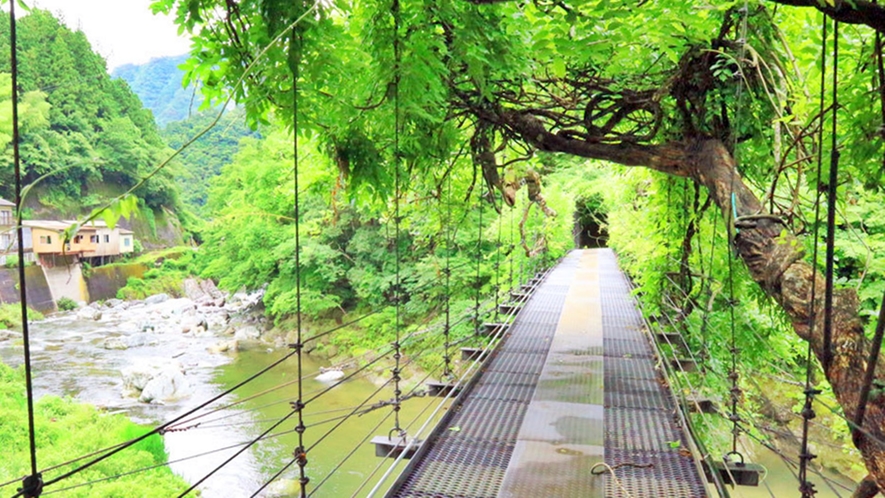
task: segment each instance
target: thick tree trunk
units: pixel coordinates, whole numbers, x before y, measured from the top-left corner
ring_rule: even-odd
[[[740,256],[746,264],[753,279],[782,306],[790,318],[794,329],[801,338],[810,340],[816,357],[821,361],[824,355],[823,330],[823,300],[825,284],[822,272],[814,273],[812,266],[804,261],[799,241],[774,219],[757,218],[747,227],[739,230],[734,242]],[[868,356],[869,346],[858,311],[858,300],[854,289],[842,289],[834,292],[831,352],[833,361],[825,373],[847,418],[852,420],[858,403]],[[696,143],[689,155],[687,174],[707,188],[727,220],[734,221],[733,209],[736,208],[738,218],[765,214],[759,201],[739,177],[732,158],[722,143],[716,140],[705,140]],[[880,442],[885,436],[885,404],[880,396],[869,401],[864,422],[864,430],[868,435],[857,438],[856,442],[871,476],[881,489],[885,489],[885,447]],[[811,290],[813,280],[815,284],[815,327],[810,328]],[[877,378],[882,378],[881,368],[877,368]],[[736,206],[732,206],[733,191]]]
[[[823,300],[825,284],[822,272],[814,273],[811,265],[804,261],[801,243],[774,218],[761,216],[766,214],[759,200],[738,175],[733,158],[720,140],[705,138],[656,146],[633,144],[616,145],[582,142],[547,131],[542,123],[528,114],[509,112],[501,114],[499,122],[542,150],[560,152],[632,166],[644,166],[672,175],[690,178],[707,189],[729,224],[734,227],[736,217],[740,228],[734,239],[735,248],[747,266],[752,277],[766,293],[778,302],[790,318],[795,332],[803,339],[810,340],[814,352],[819,361],[823,358]],[[858,406],[863,375],[866,369],[869,347],[858,312],[858,299],[853,289],[842,289],[833,293],[832,362],[825,374],[846,417],[851,421]],[[880,441],[885,440],[885,397],[877,396],[869,400],[861,436],[854,440],[863,457],[871,478],[881,490],[885,490],[885,446]],[[815,284],[815,326],[810,328],[811,290],[813,280]],[[877,363],[876,379],[883,379],[885,360]]]

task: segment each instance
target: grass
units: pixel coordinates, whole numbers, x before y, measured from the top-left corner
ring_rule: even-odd
[[[21,330],[22,321],[21,320],[21,308],[19,303],[9,303],[7,304],[0,304],[0,328],[16,330]],[[28,312],[29,321],[43,320],[44,316],[39,312],[29,308]]]
[[[90,406],[54,396],[45,396],[35,403],[35,420],[38,467],[46,468],[122,442],[144,434],[149,430],[132,422],[126,416],[105,414]],[[0,461],[0,483],[17,478],[30,473],[26,404],[23,372],[0,363],[0,445],[4,450],[4,457]],[[175,496],[188,486],[165,465],[151,470],[68,490],[58,496],[78,498],[94,497],[117,498],[141,497],[148,498]],[[167,457],[162,438],[154,434],[141,442],[55,485],[46,488],[47,492],[109,477],[166,462]],[[44,481],[50,480],[74,467],[66,466],[44,474]],[[9,496],[15,489],[9,488]]]

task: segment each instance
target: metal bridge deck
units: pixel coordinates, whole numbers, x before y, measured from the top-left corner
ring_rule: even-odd
[[[706,497],[705,487],[692,458],[683,454],[676,441],[684,443],[684,435],[673,420],[674,405],[655,372],[652,351],[642,331],[643,324],[612,252],[606,249],[573,251],[548,275],[508,331],[508,336],[486,363],[478,381],[462,395],[461,402],[407,468],[388,496],[402,497],[477,498],[496,497]],[[623,467],[616,469],[619,486],[608,476],[594,476],[590,471],[595,464],[603,461],[613,466],[623,463],[652,464],[649,468]]]

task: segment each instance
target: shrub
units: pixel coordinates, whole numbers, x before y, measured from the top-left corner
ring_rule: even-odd
[[[50,395],[42,397],[35,405],[35,421],[38,451],[45,466],[54,465],[139,436],[147,432],[148,428],[137,425],[124,416],[104,414],[91,406]],[[138,490],[137,496],[148,498],[163,498],[177,495],[188,485],[166,466],[127,475],[128,472],[166,462],[167,456],[161,436],[154,434],[103,463],[94,466],[90,471],[73,475],[62,486],[70,486],[96,480],[92,485],[70,490],[62,496],[77,498],[134,496],[133,490]],[[4,450],[4,461],[0,465],[4,476],[24,475],[28,473],[27,415],[24,393],[24,377],[22,369],[14,370],[0,362],[0,444]],[[120,473],[120,478],[110,478]]]
[[[70,311],[78,308],[78,304],[73,300],[69,298],[65,297],[61,297],[56,303],[57,307],[60,311]]]

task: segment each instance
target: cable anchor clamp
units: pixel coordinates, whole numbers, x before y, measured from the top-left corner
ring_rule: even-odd
[[[41,473],[34,474],[24,477],[22,481],[22,487],[17,490],[23,498],[36,498],[40,496],[43,490],[44,485]]]

